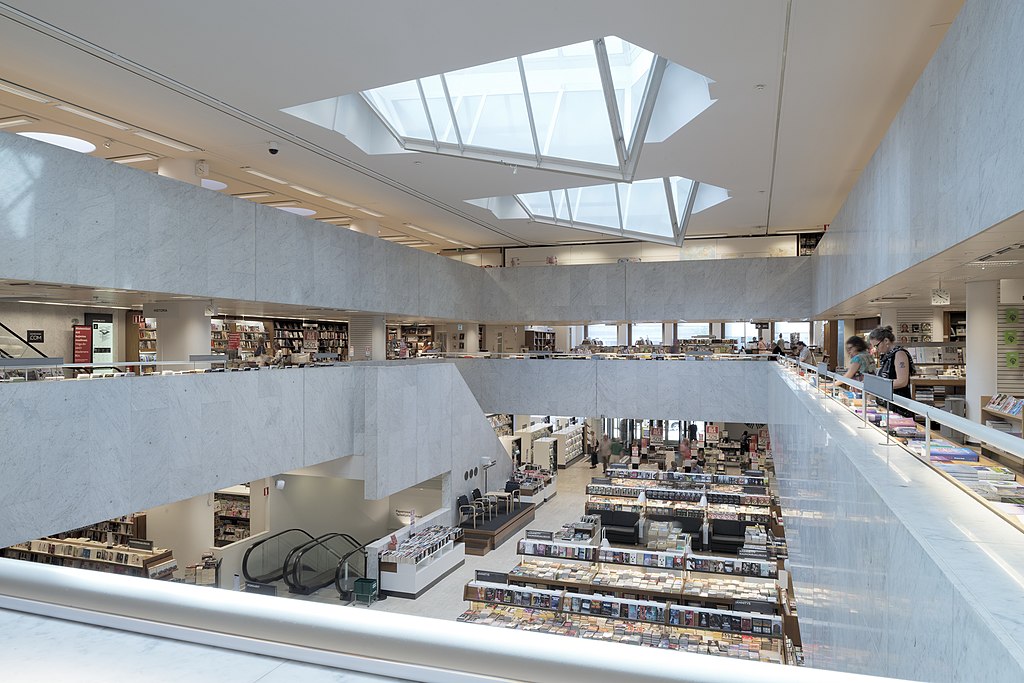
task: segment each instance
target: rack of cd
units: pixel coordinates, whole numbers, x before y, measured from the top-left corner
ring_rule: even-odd
[[[624,511],[642,514],[648,518],[663,519],[706,516],[711,519],[736,520],[767,524],[771,522],[771,498],[765,493],[745,493],[742,486],[735,484],[705,483],[679,479],[665,480],[635,479],[613,475],[606,483],[587,484],[586,491],[589,497],[585,507],[588,514],[604,510]],[[717,478],[728,478],[721,475],[708,475]]]
[[[783,617],[779,616],[776,563],[691,554],[688,549],[672,552],[607,548],[574,543],[521,540],[517,549],[523,557],[519,565],[506,575],[488,573],[487,580],[475,580],[465,585],[464,598],[473,604],[462,620],[514,628],[526,621],[531,629],[585,637],[594,637],[690,650],[693,643],[710,638],[723,650],[713,653],[782,662]],[[549,629],[539,612],[554,612]]]

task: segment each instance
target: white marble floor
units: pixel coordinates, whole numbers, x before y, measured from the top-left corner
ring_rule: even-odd
[[[415,600],[391,597],[373,604],[370,609],[453,620],[469,607],[462,597],[465,584],[473,579],[475,570],[480,569],[504,572],[510,570],[518,563],[517,540],[524,535],[521,533],[484,557],[467,556],[465,564]],[[590,469],[588,460],[584,459],[565,470],[559,471],[557,481],[557,495],[537,508],[534,522],[527,526],[534,529],[557,530],[563,523],[578,519],[584,512],[586,498],[585,486],[598,471]],[[332,585],[309,596],[288,596],[338,605],[338,593]],[[366,609],[360,606],[353,609]]]

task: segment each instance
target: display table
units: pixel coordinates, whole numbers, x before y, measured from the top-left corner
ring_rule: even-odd
[[[394,596],[415,599],[465,562],[465,545],[461,540],[457,542],[450,541],[418,563],[393,563],[381,562],[380,579],[380,592]]]
[[[498,490],[494,491],[488,491],[484,493],[485,497],[492,496],[504,502],[506,513],[511,513],[513,504],[513,494],[510,493],[503,490]]]

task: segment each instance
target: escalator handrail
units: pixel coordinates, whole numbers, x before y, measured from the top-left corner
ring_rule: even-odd
[[[364,560],[363,569],[362,573],[365,578],[368,554],[365,547],[374,541],[370,541],[347,553],[339,562],[335,574],[335,586],[340,595],[344,592],[341,585],[343,573],[343,569],[349,557],[358,552],[362,553]]]
[[[258,541],[249,547],[244,554],[242,562],[242,571],[243,575],[247,581],[256,581],[258,580],[250,576],[247,570],[247,562],[251,553],[257,548],[263,544],[275,538],[291,532],[299,532],[313,539],[313,536],[304,530],[297,528],[292,528],[274,534]],[[282,564],[281,573],[283,578],[285,564]]]
[[[0,321],[0,328],[2,328],[15,337],[20,342],[37,353],[38,353],[41,358],[47,358],[46,354],[45,354],[35,346],[19,335]]]
[[[341,561],[342,557],[324,542],[335,538],[341,538],[353,545],[358,547],[366,544],[360,544],[358,540],[346,533],[332,532],[320,536],[290,551],[285,561],[283,579],[290,588],[303,591],[308,588],[300,583],[298,571],[301,566],[301,558],[304,554],[317,546],[322,546]]]

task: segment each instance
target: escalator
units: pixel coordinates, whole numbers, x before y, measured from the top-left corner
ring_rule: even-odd
[[[339,593],[340,598],[344,601],[353,601],[355,596],[355,579],[366,577],[367,552],[364,545],[350,551],[338,562],[335,574],[334,584]]]
[[[290,557],[293,550],[304,546],[315,538],[304,530],[293,528],[275,534],[257,542],[247,549],[242,562],[242,573],[247,581],[266,584],[281,580],[284,576],[285,570],[285,561]]]
[[[354,572],[359,571],[361,564],[362,576],[365,572],[365,554],[364,545],[348,534],[340,533],[329,533],[316,538],[292,549],[284,559],[283,578],[290,592],[307,595],[336,582],[339,567],[348,566],[349,575],[354,577]]]

